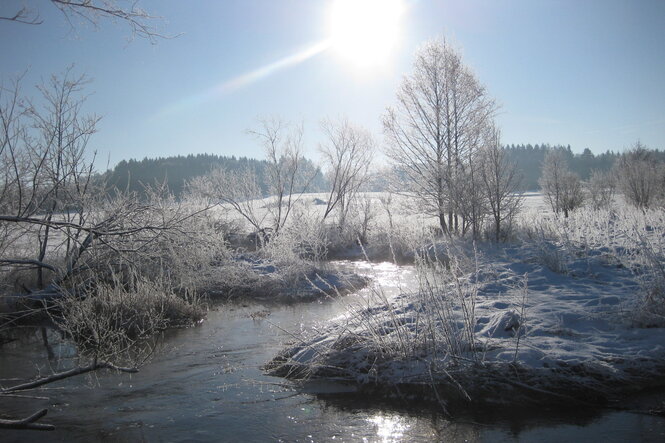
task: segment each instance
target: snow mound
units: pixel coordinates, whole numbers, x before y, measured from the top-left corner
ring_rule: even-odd
[[[493,338],[504,338],[513,337],[519,329],[521,324],[521,318],[518,312],[513,309],[493,313],[489,317],[478,318],[478,326],[483,326],[479,331],[481,335]]]

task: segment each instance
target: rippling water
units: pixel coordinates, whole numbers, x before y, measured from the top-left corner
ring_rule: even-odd
[[[98,373],[91,378],[79,377],[52,384],[46,389],[27,393],[49,399],[0,398],[0,413],[15,417],[25,416],[45,406],[50,409],[43,422],[56,424],[58,430],[50,432],[0,430],[0,441],[277,441],[603,441],[665,441],[665,419],[625,412],[598,413],[513,411],[478,411],[450,420],[434,411],[353,398],[341,393],[349,388],[321,382],[297,387],[284,379],[265,376],[260,368],[302,330],[321,326],[327,320],[345,314],[349,304],[365,303],[363,293],[343,299],[286,306],[250,303],[225,305],[209,313],[206,321],[198,327],[168,332],[158,353],[137,375]],[[4,347],[0,352],[0,378],[24,377],[35,373],[37,365],[48,365],[46,353],[36,332],[32,339]],[[380,281],[388,296],[413,286],[415,279],[412,268],[359,263],[336,263],[340,267],[371,275]],[[68,348],[63,346],[55,351],[66,355]]]

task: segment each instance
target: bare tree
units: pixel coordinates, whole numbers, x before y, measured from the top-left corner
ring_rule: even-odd
[[[323,217],[324,221],[336,208],[338,213],[338,227],[343,229],[350,208],[359,190],[368,179],[369,168],[375,147],[375,143],[371,135],[366,129],[352,125],[346,118],[338,121],[325,120],[320,124],[327,138],[327,142],[320,145],[319,149],[322,155],[326,173],[330,185],[330,189],[326,207]]]
[[[622,155],[617,161],[615,166],[615,170],[619,188],[628,202],[638,208],[645,210],[653,206],[659,198],[663,198],[663,187],[665,183],[665,169],[662,164],[656,161],[651,153],[638,141],[630,151]]]
[[[94,156],[86,153],[89,139],[96,131],[98,116],[83,114],[85,76],[75,76],[70,67],[62,76],[54,76],[38,89],[42,96],[38,106],[21,97],[19,79],[0,89],[0,228],[3,234],[0,243],[0,333],[31,316],[57,306],[58,315],[52,318],[76,345],[81,359],[89,359],[77,368],[13,387],[0,389],[0,395],[37,386],[67,377],[103,368],[123,370],[112,360],[123,357],[132,358],[140,353],[135,346],[139,341],[174,319],[160,316],[176,312],[175,303],[186,310],[191,308],[173,292],[165,293],[170,275],[163,269],[178,262],[165,257],[162,245],[171,245],[186,237],[188,243],[195,237],[189,227],[203,208],[193,211],[156,192],[143,201],[128,193],[109,194],[93,169]],[[150,286],[144,286],[143,296],[127,304],[123,293],[114,298],[108,291],[129,289],[140,271]],[[0,426],[38,428],[33,415],[23,420],[0,421]],[[153,279],[163,278],[167,285],[156,290]],[[9,276],[28,276],[12,286]],[[117,304],[103,311],[105,290],[108,302]],[[151,297],[154,303],[147,305],[142,304]]]
[[[383,119],[384,129],[389,145],[386,153],[403,171],[410,185],[410,189],[438,219],[443,232],[448,233],[458,225],[457,213],[460,200],[455,194],[459,184],[467,177],[469,161],[477,148],[483,127],[490,121],[495,109],[494,103],[472,73],[463,63],[460,55],[445,41],[432,41],[423,46],[417,53],[412,74],[405,77],[398,91],[396,108],[389,108]]]
[[[593,208],[596,210],[610,207],[614,199],[616,188],[616,179],[608,172],[593,170],[587,185],[588,194]]]
[[[478,238],[481,232],[481,228],[489,212],[487,198],[483,185],[481,172],[482,168],[482,159],[480,150],[473,148],[466,155],[464,163],[457,168],[455,180],[452,183],[453,189],[451,195],[453,199],[456,213],[453,219],[455,222],[455,230],[465,236],[470,230],[473,238]]]
[[[548,203],[556,214],[563,212],[564,217],[568,217],[570,212],[582,206],[584,201],[584,195],[583,190],[579,176],[568,169],[567,162],[563,154],[560,150],[551,150],[546,155],[543,164],[541,177],[539,181],[542,190]]]
[[[495,239],[497,243],[505,233],[505,225],[510,224],[519,210],[523,198],[519,193],[521,177],[516,163],[509,160],[505,151],[500,145],[500,131],[493,127],[488,130],[486,145],[482,152],[481,169],[482,180],[491,214]]]
[[[70,66],[62,76],[52,76],[48,83],[37,87],[41,93],[43,106],[38,108],[25,100],[18,102],[19,85],[15,83],[13,89],[9,91],[9,100],[0,104],[0,120],[4,122],[2,131],[1,166],[5,181],[0,203],[5,221],[9,221],[7,217],[13,217],[16,222],[22,221],[31,225],[31,233],[36,236],[38,251],[31,264],[36,267],[38,289],[44,289],[44,270],[51,270],[44,260],[53,240],[51,235],[54,223],[58,223],[66,237],[59,239],[65,248],[65,256],[71,256],[88,233],[74,228],[85,224],[87,215],[84,211],[84,203],[92,190],[91,180],[94,155],[89,159],[84,156],[89,138],[95,131],[99,117],[92,115],[81,115],[81,108],[86,98],[80,94],[87,81],[84,76],[74,76]],[[11,240],[16,249],[19,238],[24,238],[23,231],[17,231],[17,237]],[[17,114],[17,106],[23,108]]]
[[[262,194],[256,171],[249,169],[244,169],[237,171],[230,171],[220,168],[216,168],[206,175],[192,179],[188,184],[189,191],[194,195],[205,199],[207,204],[214,205],[220,204],[227,205],[231,208],[246,221],[258,232],[262,229],[266,214],[261,214],[260,209]]]
[[[35,209],[46,214],[45,221],[51,222],[56,213],[62,221],[80,225],[86,223],[85,202],[92,190],[91,180],[95,154],[89,160],[85,156],[89,139],[96,131],[96,126],[100,118],[94,115],[82,115],[81,110],[85,100],[85,96],[77,97],[89,81],[83,76],[74,77],[70,66],[62,77],[52,76],[48,84],[39,87],[45,107],[41,110],[34,106],[29,107],[34,127],[38,133],[30,142],[29,150],[33,164],[36,159],[44,166],[42,180],[47,189],[36,204]],[[48,247],[50,226],[47,222],[40,231],[38,237],[40,247],[38,260],[43,261]],[[66,255],[70,254],[75,245],[80,239],[81,231],[73,229],[66,233]],[[42,268],[38,272],[38,287],[43,287]]]
[[[318,172],[309,166],[302,154],[303,146],[303,126],[292,126],[278,119],[262,119],[258,130],[247,131],[260,141],[266,154],[265,167],[261,174],[251,168],[235,171],[220,169],[214,169],[207,175],[195,178],[187,184],[191,195],[203,198],[209,204],[222,204],[236,212],[259,233],[265,236],[264,241],[271,235],[278,235],[287,223],[294,208],[302,196],[308,189]],[[268,200],[264,201],[266,190],[268,194]]]
[[[157,38],[164,38],[165,36],[159,33],[152,23],[161,18],[150,14],[138,6],[138,0],[49,0],[53,6],[59,9],[70,24],[76,19],[81,19],[96,26],[100,19],[118,20],[126,23],[132,29],[132,34],[145,38],[153,42]],[[11,21],[24,24],[38,25],[43,23],[37,7],[23,6],[17,8],[13,14],[0,16],[0,20]]]
[[[290,125],[278,119],[262,119],[260,123],[260,129],[248,131],[257,138],[263,146],[268,162],[266,173],[270,195],[275,198],[275,204],[269,207],[272,214],[272,227],[274,234],[278,234],[279,230],[284,227],[294,206],[308,189],[318,171],[304,171],[304,164],[305,160],[302,154],[303,148],[303,125],[296,126]]]
[[[358,218],[358,227],[356,231],[356,238],[362,245],[367,243],[371,225],[377,215],[371,198],[366,196],[364,198],[358,199],[354,199],[355,204],[351,207],[355,209],[354,211]]]

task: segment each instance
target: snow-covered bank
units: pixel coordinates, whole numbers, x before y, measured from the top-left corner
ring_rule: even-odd
[[[215,284],[205,289],[205,293],[212,298],[232,299],[237,298],[279,302],[293,302],[310,301],[360,290],[367,285],[368,279],[353,273],[333,270],[325,267],[318,267],[303,261],[279,262],[263,258],[253,254],[240,254],[219,267],[217,272],[225,277],[223,281],[217,280]]]
[[[665,330],[662,324],[641,322],[645,285],[651,277],[645,272],[647,251],[635,243],[629,255],[624,244],[636,240],[623,238],[630,232],[623,230],[624,237],[614,232],[603,232],[615,243],[600,242],[594,245],[587,233],[583,244],[571,234],[566,240],[542,238],[506,246],[484,245],[476,255],[468,244],[450,254],[461,258],[449,268],[436,262],[421,266],[420,289],[391,298],[383,297],[379,288],[375,288],[366,308],[349,310],[347,315],[332,320],[328,328],[304,339],[281,352],[266,368],[271,374],[293,378],[323,378],[352,383],[362,392],[377,393],[385,396],[412,397],[450,405],[455,402],[524,404],[528,402],[602,404],[646,387],[665,384]],[[649,231],[651,246],[662,237],[662,229],[646,225],[636,236]]]

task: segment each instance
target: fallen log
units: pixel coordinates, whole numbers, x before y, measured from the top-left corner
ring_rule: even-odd
[[[88,365],[75,368],[31,381],[0,390],[0,395],[9,395],[14,392],[31,389],[70,377],[101,369],[110,369],[128,373],[134,373],[138,372],[138,368],[132,368],[120,367],[108,362],[99,362],[95,361]],[[37,423],[35,422],[47,414],[47,409],[43,409],[23,419],[0,419],[0,428],[42,430],[54,430],[55,426],[49,424]]]

